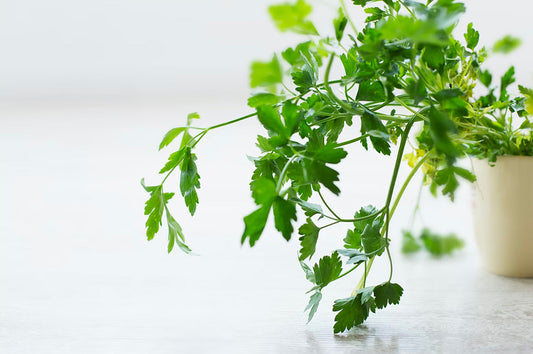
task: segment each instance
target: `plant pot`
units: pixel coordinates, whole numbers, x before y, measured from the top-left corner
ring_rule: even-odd
[[[498,158],[494,166],[490,167],[486,160],[473,160],[473,168],[478,180],[474,183],[473,210],[473,217],[475,237],[481,259],[489,271],[496,274],[513,277],[533,277],[533,156],[504,156]]]

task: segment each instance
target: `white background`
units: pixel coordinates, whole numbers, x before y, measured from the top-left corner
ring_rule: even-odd
[[[273,0],[227,0],[90,0],[1,0],[0,5],[0,97],[62,97],[136,95],[212,97],[223,95],[239,99],[247,93],[249,62],[254,59],[269,59],[274,50],[281,50],[294,41],[294,37],[279,34],[270,22],[266,8]],[[533,69],[529,63],[529,54],[533,49],[533,26],[530,15],[533,9],[530,1],[516,0],[466,0],[468,11],[459,28],[463,30],[468,22],[473,21],[481,34],[481,43],[489,48],[495,40],[508,33],[523,38],[524,44],[520,50],[507,57],[495,56],[489,64],[494,67],[515,64],[522,84],[533,86]],[[316,10],[313,16],[321,33],[331,33],[330,19],[337,6],[335,1],[312,1]]]

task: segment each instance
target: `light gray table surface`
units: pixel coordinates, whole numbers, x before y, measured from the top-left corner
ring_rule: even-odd
[[[205,125],[247,113],[244,105],[219,103],[206,107],[194,102],[125,100],[119,101],[50,103],[36,102],[3,103],[0,108],[0,353],[341,353],[362,352],[533,352],[533,279],[510,279],[488,274],[479,263],[473,240],[470,212],[470,194],[467,185],[459,191],[456,204],[422,195],[422,218],[417,218],[417,227],[425,225],[442,232],[456,232],[465,237],[467,247],[454,256],[437,260],[425,255],[406,257],[399,253],[400,229],[407,227],[418,188],[410,187],[392,226],[392,241],[395,264],[394,280],[406,289],[400,304],[372,314],[364,325],[340,335],[333,335],[332,300],[348,296],[358,279],[356,275],[327,289],[315,319],[306,325],[305,308],[309,286],[296,260],[297,240],[286,243],[270,224],[255,249],[239,246],[243,216],[254,208],[247,187],[251,165],[245,156],[256,154],[253,138],[260,130],[257,122],[245,122],[239,130],[226,129],[215,132],[198,148],[199,170],[202,177],[201,203],[196,218],[189,218],[178,198],[172,205],[196,254],[190,257],[176,251],[166,255],[166,235],[164,231],[149,243],[145,240],[143,206],[146,196],[138,181],[144,176],[149,184],[158,181],[155,171],[165,162],[167,152],[157,153],[157,145],[165,130],[182,123],[187,112],[199,110]],[[391,160],[377,159],[370,153],[353,153],[341,169],[343,192],[334,204],[346,216],[364,204],[382,202],[386,192],[385,184],[390,175]],[[318,251],[324,253],[339,246],[343,231],[341,227],[321,236]],[[370,281],[381,282],[389,269],[386,260],[378,261]],[[362,172],[362,166],[373,173]]]

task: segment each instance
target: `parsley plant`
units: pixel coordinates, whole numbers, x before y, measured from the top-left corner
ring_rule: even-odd
[[[308,311],[310,320],[317,311],[325,286],[361,271],[360,278],[350,296],[334,301],[335,322],[334,333],[342,332],[363,323],[371,312],[399,302],[403,291],[401,286],[393,282],[393,266],[389,248],[390,240],[389,227],[402,195],[415,174],[421,170],[432,193],[453,197],[460,180],[475,181],[475,176],[468,170],[456,165],[457,160],[469,155],[494,161],[499,155],[533,155],[533,126],[527,117],[533,112],[533,90],[520,86],[520,95],[512,98],[508,90],[515,80],[512,66],[497,82],[481,65],[489,51],[478,47],[479,34],[470,23],[465,34],[455,39],[453,31],[466,6],[454,0],[353,0],[353,5],[361,7],[367,15],[364,25],[359,29],[347,15],[347,4],[341,1],[337,18],[333,20],[330,32],[321,34],[309,19],[312,8],[305,0],[271,6],[269,12],[279,30],[299,33],[305,38],[302,42],[274,55],[268,61],[252,63],[250,83],[255,92],[247,101],[253,113],[203,129],[192,125],[198,114],[189,115],[186,126],[170,130],[161,142],[160,149],[172,144],[178,146],[159,173],[165,175],[159,185],[143,186],[150,195],[145,208],[148,240],[152,239],[166,220],[168,231],[168,253],[177,245],[183,252],[190,252],[181,227],[169,210],[168,202],[175,194],[163,191],[167,178],[180,178],[179,191],[192,216],[197,208],[200,179],[196,164],[195,146],[211,131],[249,119],[258,119],[266,131],[256,139],[260,154],[253,162],[255,167],[249,187],[257,208],[245,217],[241,242],[254,246],[260,238],[269,217],[273,217],[275,226],[283,238],[289,240],[297,233],[301,244],[299,260],[311,287]],[[336,195],[340,194],[338,173],[335,168],[348,155],[344,147],[355,144],[395,159],[384,205],[357,207],[350,218],[340,217],[327,202],[322,193],[325,189]],[[346,225],[346,235],[338,249],[310,264],[323,229],[337,224]],[[436,254],[452,250],[461,244],[456,238],[437,239],[428,231],[421,239],[427,249]],[[388,278],[370,284],[369,275],[376,257],[385,256],[391,264]],[[519,44],[515,38],[507,37],[496,43],[493,52],[507,52]],[[398,174],[403,159],[411,169],[405,181],[398,182]],[[343,67],[342,77],[331,78],[333,64]],[[421,247],[411,235],[410,250]],[[481,96],[475,88],[479,82],[486,88]],[[297,220],[298,208],[306,215],[302,222]],[[340,140],[341,131],[353,137],[347,140]],[[312,195],[321,200],[319,204],[309,202]]]

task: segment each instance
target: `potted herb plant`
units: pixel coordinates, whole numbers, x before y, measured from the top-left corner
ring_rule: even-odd
[[[510,68],[501,80],[499,99],[494,95],[495,89],[490,87],[490,77],[486,76],[485,84],[491,90],[482,99],[496,109],[486,112],[483,120],[477,123],[475,137],[477,143],[471,145],[471,153],[478,158],[473,160],[474,171],[477,177],[477,182],[474,186],[474,223],[477,245],[484,263],[491,272],[502,275],[516,277],[533,277],[533,129],[527,115],[533,113],[533,91],[522,86],[518,86],[523,97],[511,99],[506,90],[508,84],[512,83],[514,69]]]
[[[177,147],[160,172],[164,176],[158,185],[142,185],[150,195],[145,208],[148,240],[155,236],[164,221],[168,229],[168,252],[176,245],[186,253],[190,252],[181,227],[169,208],[169,201],[175,194],[164,189],[168,178],[180,178],[179,191],[192,215],[196,211],[200,178],[196,164],[195,147],[212,131],[250,119],[257,119],[265,129],[257,138],[258,156],[253,161],[255,169],[251,177],[250,189],[257,208],[245,216],[241,242],[254,246],[260,239],[268,219],[273,218],[275,227],[286,241],[298,236],[300,243],[299,261],[310,284],[309,321],[317,311],[324,289],[333,282],[344,281],[354,287],[345,297],[334,302],[335,321],[334,333],[342,332],[363,323],[370,313],[400,301],[404,289],[393,281],[393,270],[389,247],[391,238],[389,226],[406,188],[419,170],[432,193],[453,197],[460,180],[475,181],[473,172],[456,165],[459,159],[470,156],[496,161],[498,156],[511,153],[508,149],[497,149],[507,137],[511,116],[519,117],[523,122],[512,146],[529,153],[533,144],[526,108],[533,96],[528,89],[522,88],[520,97],[511,98],[507,89],[513,82],[513,70],[508,71],[500,81],[498,98],[491,84],[491,74],[481,66],[488,53],[484,48],[478,48],[479,34],[470,23],[466,33],[456,38],[453,31],[466,6],[454,0],[429,0],[423,3],[409,0],[353,0],[353,5],[361,7],[367,15],[361,28],[352,23],[343,0],[329,33],[319,33],[309,18],[311,6],[303,0],[270,6],[269,11],[277,27],[282,31],[296,32],[304,36],[304,41],[275,55],[269,61],[253,63],[251,67],[251,85],[255,92],[247,101],[253,112],[233,120],[205,128],[191,127],[195,114],[188,115],[187,125],[170,130],[162,140],[160,149],[174,143]],[[386,200],[383,205],[354,205],[351,217],[340,217],[326,200],[324,190],[339,195],[337,166],[346,158],[349,144],[371,149],[394,161],[389,184],[385,186]],[[316,244],[331,225],[345,224],[346,234],[335,250],[321,257],[315,257]],[[390,274],[384,279],[371,279],[372,264],[382,256],[390,262]],[[487,95],[478,96],[475,88],[479,81],[490,89]],[[406,180],[398,181],[399,169],[411,168]],[[342,75],[332,78],[333,66],[341,68]],[[298,209],[306,216],[298,218]],[[353,282],[358,270],[359,280]]]

